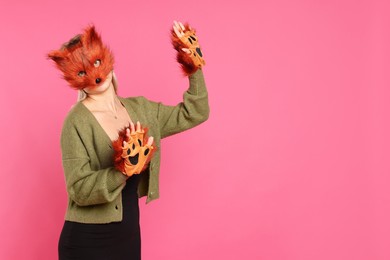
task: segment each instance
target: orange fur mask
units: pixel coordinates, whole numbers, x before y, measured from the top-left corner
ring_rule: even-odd
[[[69,83],[72,88],[81,90],[86,87],[92,87],[97,86],[105,81],[109,73],[113,70],[114,58],[112,53],[107,46],[104,45],[99,34],[95,31],[95,27],[93,25],[86,28],[83,34],[77,35],[68,42],[66,43],[58,50],[51,51],[47,56],[55,62],[56,66],[63,74],[63,78]]]

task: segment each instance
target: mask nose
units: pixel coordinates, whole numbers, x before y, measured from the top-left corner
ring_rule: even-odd
[[[101,82],[101,78],[96,78],[96,80],[95,80],[97,84]]]

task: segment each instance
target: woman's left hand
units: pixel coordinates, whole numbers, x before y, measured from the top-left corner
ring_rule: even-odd
[[[173,27],[171,30],[171,39],[173,46],[177,51],[177,61],[181,64],[184,74],[188,76],[192,75],[195,71],[201,68],[205,65],[205,61],[199,44],[198,38],[196,34],[196,30],[190,27],[188,23],[184,25],[180,22],[174,21]]]
[[[180,22],[174,21],[173,29],[175,33],[179,39],[183,37],[184,35],[185,28],[183,24],[179,21]],[[192,52],[187,48],[181,48],[183,51],[189,54]]]

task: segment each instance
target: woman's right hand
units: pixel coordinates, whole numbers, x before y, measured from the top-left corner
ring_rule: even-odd
[[[130,124],[130,130],[128,127],[126,130],[126,140],[128,141],[123,141],[122,152],[122,157],[124,160],[124,165],[125,175],[130,176],[141,173],[147,166],[151,159],[152,151],[155,147],[153,146],[153,142],[154,138],[151,136],[146,140],[146,134],[139,121],[137,121],[137,125],[135,127],[132,121]]]

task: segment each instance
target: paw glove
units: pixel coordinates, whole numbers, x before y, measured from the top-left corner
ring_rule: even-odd
[[[148,165],[156,148],[153,143],[152,145],[147,144],[148,139],[147,135],[148,129],[146,128],[142,129],[137,123],[137,128],[129,134],[130,136],[126,135],[126,129],[131,127],[130,126],[123,129],[119,131],[119,137],[113,142],[114,156],[114,167],[125,175],[130,176],[134,174],[139,174],[148,167]]]
[[[171,39],[174,49],[178,51],[176,58],[181,65],[184,75],[188,76],[194,73],[197,69],[202,68],[205,64],[199,43],[196,35],[196,31],[187,24],[184,25],[185,29],[183,31],[184,35],[179,38],[176,34],[172,28],[171,31]],[[187,53],[182,50],[182,48],[187,48],[192,53]]]

